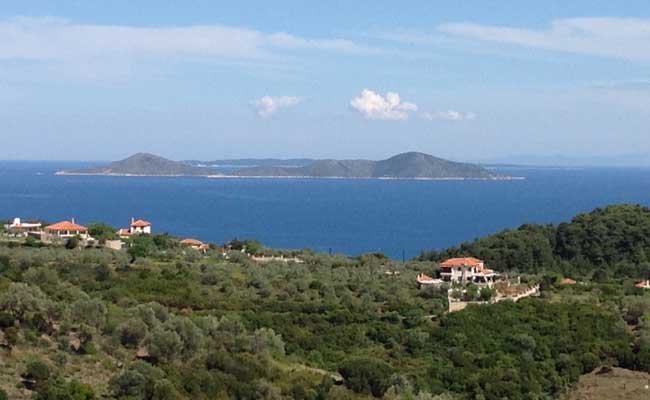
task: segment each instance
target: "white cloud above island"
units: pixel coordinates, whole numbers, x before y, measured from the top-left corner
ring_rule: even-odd
[[[414,112],[418,110],[418,106],[414,103],[410,102],[402,102],[399,93],[387,92],[385,96],[368,89],[364,89],[359,96],[353,98],[350,102],[351,107],[362,114],[366,119],[385,120],[406,120],[409,116],[409,112]]]

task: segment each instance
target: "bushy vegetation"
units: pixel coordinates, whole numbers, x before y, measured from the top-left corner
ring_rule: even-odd
[[[402,265],[375,253],[353,258],[304,252],[296,253],[304,263],[271,262],[258,265],[240,251],[232,251],[227,258],[213,250],[202,256],[196,250],[181,248],[167,235],[135,237],[126,252],[93,248],[68,250],[64,247],[0,247],[0,328],[3,340],[2,363],[14,367],[1,369],[0,382],[0,388],[12,394],[19,388],[35,399],[306,399],[315,400],[338,399],[542,399],[559,397],[584,373],[603,365],[649,371],[650,363],[650,295],[632,286],[633,280],[611,280],[610,267],[631,258],[628,246],[617,245],[620,254],[602,250],[604,276],[569,288],[559,285],[559,273],[524,277],[542,282],[542,297],[487,305],[472,305],[460,313],[447,314],[447,289],[417,288],[415,275],[437,269],[436,262],[417,260]],[[495,295],[471,286],[463,294],[472,300]],[[571,265],[575,262],[552,253],[547,270],[556,269],[558,259]],[[579,243],[581,258],[596,251],[576,238],[566,243]],[[530,232],[558,231],[550,227],[528,227]],[[509,252],[494,246],[486,248],[498,255]],[[644,216],[647,210],[633,207],[620,210],[635,210]],[[593,217],[618,211],[597,211]],[[617,229],[627,233],[631,230],[620,225]],[[573,232],[566,237],[583,237]]]
[[[516,271],[530,273],[539,273],[549,271],[557,271],[569,276],[589,276],[593,274],[623,277],[646,277],[650,272],[650,208],[634,205],[618,205],[593,210],[592,212],[578,215],[570,222],[557,225],[541,225],[527,224],[515,229],[509,229],[496,234],[444,250],[423,252],[419,260],[439,261],[450,257],[471,255],[485,260],[487,264],[502,271]]]

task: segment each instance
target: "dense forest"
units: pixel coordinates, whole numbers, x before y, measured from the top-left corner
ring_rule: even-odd
[[[202,253],[180,246],[177,239],[163,235],[134,238],[127,252],[69,246],[41,246],[32,242],[0,241],[0,399],[80,400],[85,399],[410,399],[414,400],[493,399],[552,399],[566,393],[581,375],[600,367],[616,366],[650,372],[650,294],[634,287],[633,271],[643,271],[634,264],[645,250],[650,224],[649,209],[633,206],[616,206],[578,216],[570,223],[557,226],[527,226],[405,263],[394,262],[377,253],[353,257],[296,251],[303,263],[271,262],[259,265],[240,251]],[[438,258],[449,254],[475,255],[526,274],[521,278],[544,284],[541,297],[512,302],[471,306],[461,312],[448,314],[446,289],[418,289],[414,279],[419,272],[435,273]],[[565,270],[584,275],[581,284],[569,287],[558,285],[558,273]],[[517,258],[530,250],[531,258]],[[596,269],[607,273],[593,276]]]
[[[444,250],[423,252],[420,256],[419,260],[437,261],[460,255],[472,255],[485,260],[490,266],[502,271],[533,273],[556,271],[568,276],[581,277],[594,275],[602,280],[609,276],[620,277],[647,277],[650,270],[650,208],[634,205],[617,205],[593,210],[592,212],[578,215],[570,222],[556,225],[543,225],[527,224],[515,229],[509,229],[496,234]]]

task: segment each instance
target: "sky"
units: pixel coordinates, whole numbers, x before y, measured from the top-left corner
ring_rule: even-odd
[[[650,153],[650,4],[646,1],[451,1],[309,1],[287,0],[266,1],[64,0],[53,1],[4,1],[0,10],[0,160],[114,160],[142,150],[174,159],[215,159],[251,157],[382,158],[404,151],[420,151],[460,161],[500,159],[521,155],[586,157]]]

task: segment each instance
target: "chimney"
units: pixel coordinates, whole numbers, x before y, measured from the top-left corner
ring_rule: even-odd
[[[131,219],[131,223],[132,225],[135,221],[135,219],[133,216]]]
[[[73,216],[71,219],[71,223],[74,224],[75,223],[75,219]]]

